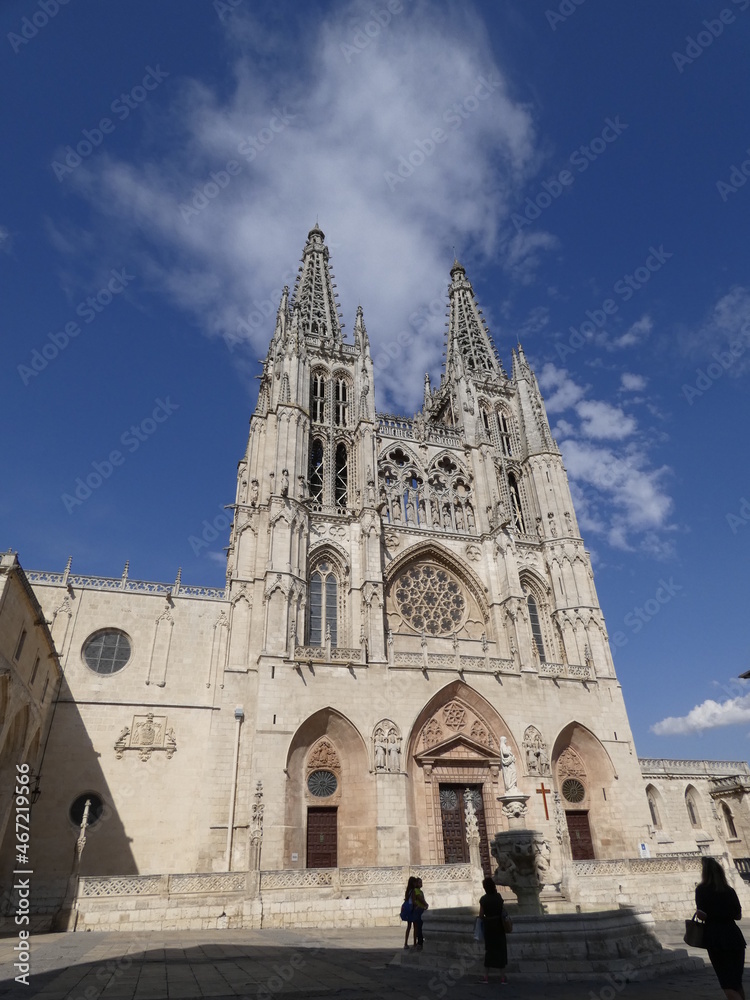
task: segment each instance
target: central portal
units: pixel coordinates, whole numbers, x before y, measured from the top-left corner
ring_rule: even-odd
[[[470,862],[469,848],[466,836],[466,824],[465,811],[467,802],[471,801],[476,815],[480,838],[480,852],[483,870],[486,876],[492,873],[492,868],[486,826],[484,805],[481,785],[473,785],[445,784],[441,782],[439,788],[444,854],[444,863],[449,864]]]

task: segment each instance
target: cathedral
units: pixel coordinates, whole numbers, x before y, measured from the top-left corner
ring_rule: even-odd
[[[344,339],[324,235],[317,225],[308,234],[294,290],[283,291],[237,476],[224,589],[139,581],[78,575],[70,562],[63,572],[27,571],[62,669],[44,755],[28,726],[4,752],[28,761],[42,792],[32,810],[35,914],[50,921],[68,898],[81,927],[316,926],[322,920],[392,922],[407,875],[418,872],[440,906],[472,903],[482,874],[495,871],[490,842],[509,822],[501,801],[511,781],[523,794],[523,822],[549,844],[548,869],[557,873],[553,907],[607,907],[636,900],[666,915],[688,906],[703,852],[723,857],[735,883],[742,885],[732,860],[750,856],[750,770],[744,762],[638,760],[561,453],[553,439],[539,387],[521,346],[513,350],[508,372],[499,358],[464,267],[456,260],[450,271],[446,357],[439,385],[425,376],[423,408],[413,417],[376,413],[372,345],[359,307],[351,341]],[[9,730],[15,697],[8,686],[0,704]],[[9,653],[2,677],[24,671]],[[2,865],[12,861],[6,835]]]

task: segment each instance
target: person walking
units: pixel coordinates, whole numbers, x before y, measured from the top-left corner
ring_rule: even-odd
[[[410,876],[407,883],[404,899],[404,903],[401,910],[401,918],[407,922],[404,948],[408,950],[409,944],[409,936],[412,925],[415,921],[415,912],[414,893],[418,879],[416,877]],[[416,941],[416,926],[415,928],[415,943]]]
[[[504,969],[507,964],[507,948],[506,933],[504,923],[504,903],[492,878],[486,877],[482,883],[485,893],[480,900],[480,911],[479,915],[482,920],[484,932],[485,954],[485,972],[482,982],[489,983],[489,969]],[[501,977],[501,984],[507,982],[504,973]]]
[[[415,946],[418,950],[422,950],[423,946],[423,930],[422,919],[424,913],[429,907],[422,890],[423,883],[421,879],[417,877],[415,887],[413,892],[414,902],[414,912]]]
[[[709,958],[722,988],[728,1000],[746,1000],[742,981],[746,943],[742,932],[735,922],[742,917],[741,905],[734,889],[729,886],[723,868],[715,859],[703,856],[702,861],[702,878],[695,891],[695,900],[698,918],[705,921],[705,943]]]

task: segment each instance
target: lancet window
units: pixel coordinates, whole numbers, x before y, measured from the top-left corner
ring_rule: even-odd
[[[722,803],[721,805],[724,821],[729,839],[737,839],[737,832],[732,813],[729,807],[726,803]]]
[[[323,504],[324,474],[324,459],[325,451],[323,443],[319,438],[314,438],[311,445],[310,453],[308,482],[310,499],[317,504]]]
[[[395,448],[381,460],[379,469],[380,485],[380,500],[383,505],[383,515],[387,522],[396,526],[461,533],[476,533],[476,525],[471,478],[446,454],[432,466],[427,475],[403,449]]]
[[[335,422],[336,426],[346,426],[348,421],[348,414],[349,396],[348,383],[346,379],[342,377],[337,377],[334,382],[335,408]]]
[[[514,526],[520,534],[526,534],[526,527],[520,491],[515,474],[511,472],[508,475],[508,486],[510,495],[511,509],[511,514]]]
[[[527,605],[532,636],[540,662],[543,663],[547,662],[537,603],[535,597],[531,594],[527,594]]]
[[[309,626],[308,633],[309,645],[320,646],[330,637],[331,645],[336,647],[338,635],[338,580],[331,564],[326,561],[319,563],[310,577],[309,594]]]
[[[336,448],[335,463],[335,480],[334,484],[335,502],[337,507],[346,507],[348,498],[348,452],[345,444],[339,443]]]
[[[324,375],[320,373],[315,373],[311,379],[311,418],[314,423],[325,423],[325,400],[326,380]]]

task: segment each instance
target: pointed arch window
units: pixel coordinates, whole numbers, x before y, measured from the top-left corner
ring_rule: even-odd
[[[501,410],[496,414],[499,434],[500,448],[502,454],[508,457],[512,457],[512,439],[510,423],[508,417]]]
[[[324,461],[324,449],[323,442],[317,438],[312,443],[310,452],[309,473],[308,480],[310,499],[315,503],[323,503]]]
[[[737,831],[734,822],[732,812],[726,803],[722,803],[722,812],[728,837],[730,839],[738,839]]]
[[[339,443],[336,448],[335,463],[335,502],[337,507],[346,507],[348,498],[348,455],[346,446],[342,443]]]
[[[323,423],[325,418],[325,376],[322,374],[314,374],[311,380],[311,409],[312,421],[315,423]]]
[[[508,473],[508,483],[510,495],[512,515],[514,524],[518,532],[522,534],[526,534],[526,530],[519,487],[514,473]]]
[[[321,562],[310,577],[309,636],[310,645],[321,646],[330,633],[331,646],[337,646],[338,622],[338,581],[329,562]]]
[[[531,594],[527,594],[527,604],[532,635],[533,640],[541,663],[547,663],[546,657],[536,598]]]
[[[686,806],[691,825],[695,828],[700,828],[700,817],[695,796],[691,788],[686,793]]]
[[[652,823],[655,829],[661,829],[661,822],[655,793],[650,788],[647,792],[647,797]]]
[[[335,424],[338,426],[346,426],[348,422],[348,384],[345,378],[340,377],[335,380]]]

